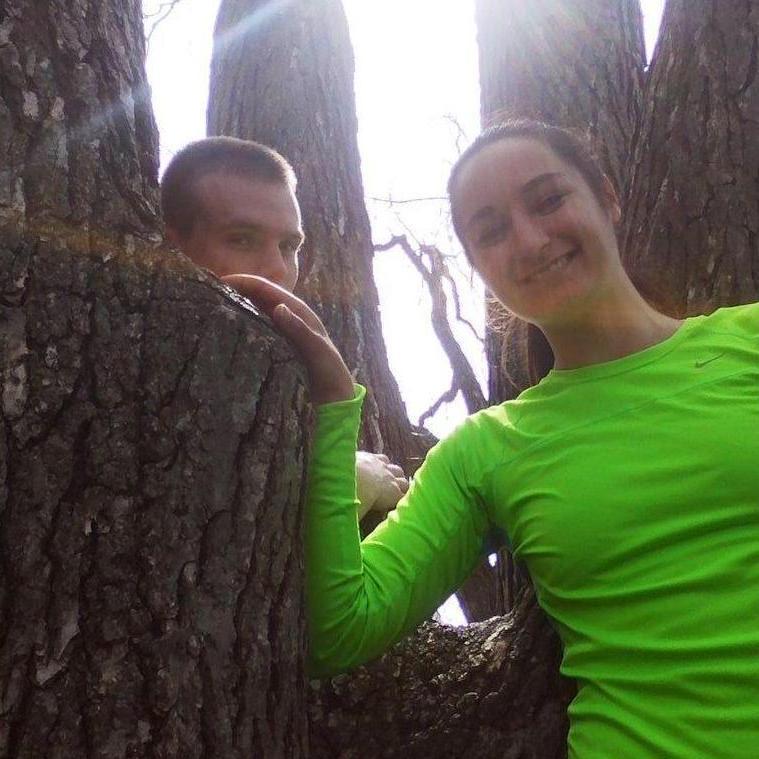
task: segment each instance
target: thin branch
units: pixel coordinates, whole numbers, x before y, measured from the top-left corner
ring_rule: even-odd
[[[411,198],[402,199],[398,200],[391,197],[378,197],[370,196],[369,200],[385,203],[391,205],[397,205],[415,203],[429,201],[446,201],[449,199],[445,196],[434,196]]]
[[[463,151],[462,143],[468,143],[469,141],[468,136],[456,117],[452,114],[447,114],[443,117],[454,126],[457,132],[455,142],[457,153],[460,156]]]
[[[435,246],[425,245],[421,247],[421,251],[427,254],[432,263],[433,273],[445,280],[449,283],[454,303],[454,309],[457,320],[467,326],[478,341],[484,345],[484,339],[479,334],[473,324],[467,319],[462,314],[459,294],[457,285],[451,274],[445,261],[445,255]]]
[[[160,23],[164,21],[171,13],[181,0],[164,0],[153,13],[143,13],[143,19],[153,18],[159,16],[152,24],[150,30],[146,35],[146,43],[149,44],[153,34]]]
[[[414,266],[419,271],[427,286],[432,300],[432,312],[431,317],[433,329],[449,361],[453,375],[452,386],[461,391],[469,414],[486,407],[485,399],[478,381],[470,364],[453,334],[448,318],[447,301],[441,275],[433,256],[427,253],[427,258],[431,261],[429,269],[423,262],[424,253],[423,246],[419,246],[420,252],[416,252],[405,235],[395,235],[388,243],[376,245],[374,251],[384,251],[396,246],[400,247]]]
[[[458,394],[459,390],[454,377],[454,382],[450,388],[446,391],[419,417],[418,426],[423,426],[427,419],[433,416],[443,404],[452,402]]]

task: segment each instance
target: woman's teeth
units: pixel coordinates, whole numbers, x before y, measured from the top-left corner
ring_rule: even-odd
[[[535,278],[547,273],[559,270],[565,267],[574,256],[577,250],[572,250],[558,257],[550,263],[535,272],[527,278],[528,282]]]

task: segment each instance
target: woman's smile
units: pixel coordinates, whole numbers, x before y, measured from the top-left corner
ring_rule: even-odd
[[[538,265],[532,272],[518,280],[519,284],[527,285],[539,282],[553,273],[563,271],[568,268],[569,264],[579,255],[579,249],[574,248],[549,260],[545,263]]]
[[[619,210],[613,190],[605,197],[596,195],[577,169],[563,160],[547,146],[531,139],[513,139],[488,145],[462,168],[455,189],[455,211],[469,257],[491,291],[513,313],[538,325],[574,318],[578,311],[587,307],[621,269],[614,226]]]

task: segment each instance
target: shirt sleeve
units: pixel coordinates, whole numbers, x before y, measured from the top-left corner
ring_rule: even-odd
[[[489,523],[476,478],[459,453],[463,442],[454,436],[434,447],[415,477],[408,492],[380,526],[361,543],[356,513],[355,454],[364,389],[358,386],[355,399],[318,407],[309,479],[306,526],[307,603],[310,650],[309,670],[312,677],[322,677],[345,671],[377,656],[431,615],[440,603],[464,581],[482,555]]]

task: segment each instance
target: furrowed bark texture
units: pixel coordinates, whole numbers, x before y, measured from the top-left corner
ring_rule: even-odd
[[[72,234],[97,246],[105,228],[111,236],[125,233],[154,235],[157,225],[157,137],[143,65],[144,49],[139,2],[127,0],[119,5],[85,0],[38,2],[31,0],[0,0],[0,222],[16,227],[34,222],[35,230],[52,223],[60,236],[68,226]]]
[[[146,89],[139,2],[17,2],[0,2],[0,214],[0,758],[305,757],[306,751],[300,536],[302,471],[304,454],[302,393],[289,352],[254,312],[175,255],[156,248],[156,136]]]
[[[597,147],[605,169],[619,191],[625,192],[629,151],[639,119],[645,58],[642,17],[638,0],[536,0],[526,3],[515,0],[476,0],[476,15],[480,56],[481,114],[483,125],[489,124],[499,112],[514,117],[536,118],[587,131]]]
[[[559,654],[555,633],[535,605],[531,589],[526,591],[517,603],[511,615],[457,628],[426,622],[412,637],[396,646],[380,660],[314,688],[311,701],[311,759],[364,759],[370,757],[417,759],[561,759],[566,756],[567,706],[574,693],[574,685],[558,675]]]
[[[710,312],[719,306],[754,301],[759,295],[759,184],[759,81],[757,77],[757,57],[759,49],[759,2],[731,0],[668,0],[659,41],[650,72],[641,130],[633,161],[633,179],[625,211],[624,251],[627,265],[645,280],[658,282],[663,307],[676,315]]]
[[[319,314],[350,368],[368,389],[361,443],[366,449],[385,453],[411,473],[418,465],[426,447],[412,431],[396,382],[389,369],[379,313],[378,297],[372,274],[373,244],[364,202],[358,150],[353,77],[354,64],[344,12],[339,0],[294,0],[283,4],[260,0],[222,0],[216,26],[208,116],[208,132],[255,139],[275,147],[290,160],[298,176],[298,193],[306,235],[301,262],[301,295]]]

